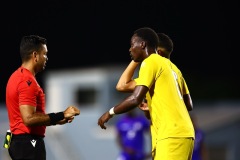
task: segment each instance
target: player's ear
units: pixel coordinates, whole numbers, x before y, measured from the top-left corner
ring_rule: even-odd
[[[157,53],[160,55],[162,55],[162,51],[159,49],[158,48]]]
[[[142,41],[140,45],[143,49],[146,47],[146,42],[144,41]]]
[[[38,60],[38,54],[35,50],[32,54],[35,62],[39,61]]]

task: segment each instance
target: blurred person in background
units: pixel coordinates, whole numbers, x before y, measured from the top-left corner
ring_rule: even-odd
[[[65,111],[54,113],[45,113],[46,106],[45,105],[45,95],[43,90],[36,80],[36,74],[44,70],[48,59],[47,54],[48,54],[47,43],[46,39],[37,35],[31,35],[27,36],[23,36],[20,43],[20,54],[22,62],[21,66],[14,71],[10,77],[7,83],[6,90],[6,105],[8,113],[9,125],[12,136],[10,140],[10,147],[8,149],[9,154],[12,160],[46,160],[46,155],[45,144],[44,139],[46,130],[46,126],[50,126],[61,125],[65,124],[70,123],[74,120],[74,117],[80,114],[80,110],[76,106],[71,106],[67,107]]]
[[[209,160],[208,157],[208,151],[205,144],[205,134],[203,130],[199,127],[197,117],[195,114],[191,113],[190,115],[194,126],[195,132],[195,137],[194,148],[192,158],[192,160]]]
[[[142,114],[142,112],[138,113],[136,109],[134,109],[121,116],[118,120],[115,127],[116,127],[117,135],[117,143],[121,150],[119,155],[116,160],[145,160],[151,157],[151,153],[146,153],[146,145],[147,147],[146,140],[146,135],[149,134],[150,121]],[[147,104],[146,102],[142,102],[142,106]]]

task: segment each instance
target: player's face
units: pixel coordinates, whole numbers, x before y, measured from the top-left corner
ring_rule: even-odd
[[[131,43],[130,41],[131,46],[129,50],[132,61],[133,59],[136,62],[141,62],[142,60],[142,56],[141,58],[143,47],[143,41],[138,36],[134,35],[133,35],[131,39]]]

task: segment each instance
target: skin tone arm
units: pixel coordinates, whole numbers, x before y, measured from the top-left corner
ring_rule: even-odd
[[[43,125],[46,126],[50,126],[50,119],[48,114],[38,113],[36,111],[36,107],[27,105],[21,105],[20,108],[21,115],[24,123],[27,126],[39,126]],[[80,110],[74,106],[69,106],[64,112],[63,110],[64,115],[64,119],[56,123],[60,125],[62,124],[69,123],[70,123],[73,121],[74,117],[80,114]]]
[[[125,70],[124,71],[120,77],[120,78],[116,86],[116,89],[121,92],[132,92],[134,89],[136,85],[136,83],[132,78],[134,74],[134,72],[137,67],[139,63],[137,63],[132,60]],[[187,94],[183,95],[184,102],[186,106],[188,111],[191,111],[193,109],[193,105],[192,100],[190,94]]]
[[[136,83],[132,78],[134,74],[134,72],[137,67],[139,63],[135,62],[134,63],[133,59],[124,71],[121,76],[116,86],[116,90],[122,92],[132,92],[134,89],[136,85]]]
[[[114,107],[114,110],[115,114],[121,114],[129,111],[136,107],[140,104],[141,104],[145,96],[149,89],[145,86],[136,86],[132,94],[129,96],[119,104]],[[111,114],[110,116],[109,111],[106,111],[98,120],[98,124],[102,129],[106,129],[107,127],[105,125],[106,122],[114,116],[112,115]]]
[[[116,86],[116,90],[120,91],[121,92],[132,92],[134,89],[136,85],[136,83],[132,78],[134,74],[134,72],[137,67],[139,63],[135,62],[132,60],[124,71],[120,77],[118,82]],[[147,103],[140,103],[142,104],[138,105],[138,108],[142,110],[147,118],[150,119],[149,109],[148,108]]]
[[[193,105],[192,100],[190,94],[186,94],[184,95],[183,96],[184,102],[188,111],[192,111],[193,109]]]

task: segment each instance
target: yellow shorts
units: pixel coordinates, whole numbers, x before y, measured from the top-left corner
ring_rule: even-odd
[[[192,155],[194,144],[194,139],[191,137],[188,137],[184,138],[168,138],[161,140],[157,141],[155,148],[153,148],[152,154],[153,160],[190,160],[192,159]]]

